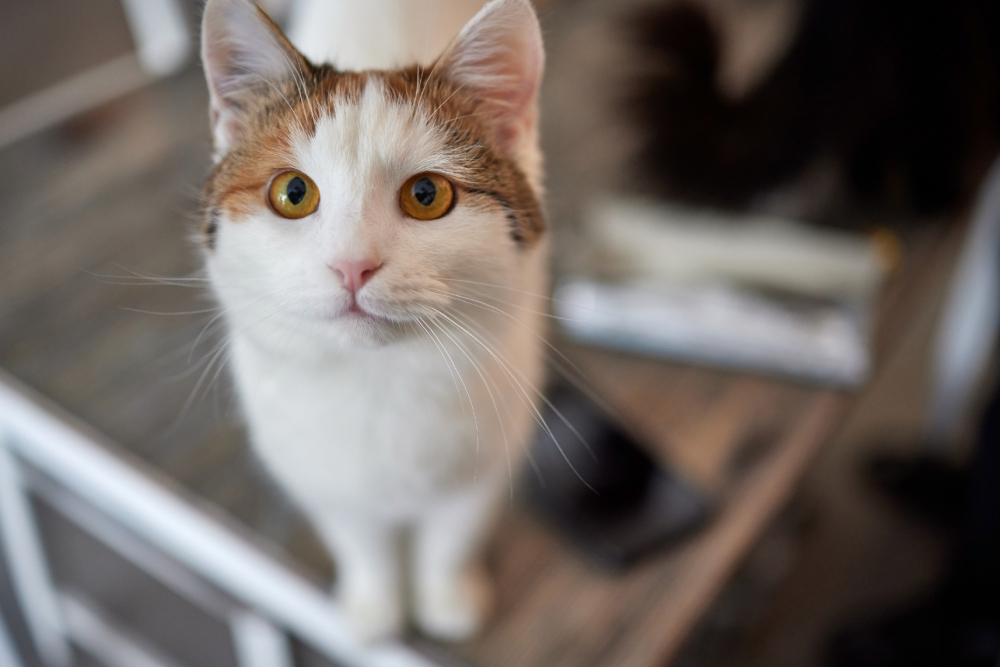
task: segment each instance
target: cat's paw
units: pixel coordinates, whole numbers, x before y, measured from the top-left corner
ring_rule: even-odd
[[[426,635],[442,641],[456,642],[471,638],[480,630],[492,606],[494,596],[493,583],[483,568],[471,568],[458,577],[446,581],[424,582],[419,586],[415,598],[415,622]]]
[[[404,626],[404,615],[402,606],[397,600],[384,597],[366,596],[356,596],[346,596],[342,601],[348,624],[354,636],[362,643],[371,644],[397,637],[402,634]]]

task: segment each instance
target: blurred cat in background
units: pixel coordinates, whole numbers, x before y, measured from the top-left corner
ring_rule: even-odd
[[[547,281],[547,242],[541,206],[541,164],[536,135],[536,108],[544,58],[539,27],[529,0],[492,0],[460,30],[445,1],[428,3],[439,9],[410,20],[412,0],[342,3],[304,2],[292,8],[292,29],[301,53],[250,0],[209,0],[203,17],[202,54],[210,92],[215,165],[205,187],[204,255],[209,276],[229,326],[234,378],[254,450],[267,469],[308,515],[335,557],[339,597],[358,636],[369,641],[400,633],[409,614],[423,632],[448,641],[466,638],[479,628],[489,607],[490,583],[477,556],[535,424],[542,369],[543,310]],[[463,22],[476,3],[456,2]]]
[[[794,181],[821,158],[835,162],[850,193],[867,204],[891,201],[919,214],[938,214],[966,203],[997,148],[1000,131],[1000,4],[989,0],[936,0],[916,3],[903,0],[800,0],[798,28],[788,39],[787,48],[755,85],[735,95],[725,87],[725,24],[710,12],[712,0],[689,0],[648,6],[633,17],[632,31],[645,72],[634,81],[625,109],[644,131],[637,172],[650,192],[695,202],[735,207],[750,205],[759,195]]]

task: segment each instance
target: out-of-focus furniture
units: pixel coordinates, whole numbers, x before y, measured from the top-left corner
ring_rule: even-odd
[[[207,99],[200,73],[192,71],[159,82],[129,99],[111,123],[68,146],[50,133],[26,134],[0,152],[0,170],[17,188],[0,188],[0,476],[1,564],[20,612],[0,599],[13,642],[36,648],[49,665],[60,665],[79,652],[104,665],[269,666],[468,664],[474,666],[650,667],[669,663],[773,517],[789,500],[817,451],[833,437],[855,399],[849,394],[755,376],[734,374],[566,345],[559,346],[661,459],[714,493],[717,515],[703,531],[621,575],[597,572],[564,547],[515,499],[492,543],[490,559],[500,585],[499,609],[482,636],[465,645],[442,648],[417,639],[371,651],[350,642],[327,595],[333,567],[300,515],[263,477],[247,454],[224,373],[211,363],[221,339],[213,328],[188,231],[197,212],[196,189],[208,167]],[[884,295],[876,338],[876,376],[891,369],[916,320],[926,316],[928,298],[944,281],[962,234],[930,229],[907,238],[904,264]],[[139,71],[134,55],[126,71]]]
[[[968,412],[977,387],[982,381],[997,343],[997,334],[1000,329],[1000,159],[999,157],[984,179],[975,211],[952,278],[934,349],[927,439],[932,446],[947,447],[954,441]]]
[[[561,545],[532,518],[520,512],[510,513],[496,542],[495,559],[503,593],[500,612],[487,634],[457,652],[472,665],[651,667],[669,664],[772,519],[790,500],[815,454],[836,435],[856,399],[852,394],[755,376],[727,373],[576,347],[562,349],[584,371],[596,387],[663,460],[714,492],[718,505],[716,518],[700,533],[620,576],[597,574]],[[958,226],[947,233],[929,230],[910,239],[902,270],[890,283],[881,301],[875,340],[876,366],[874,382],[893,364],[918,321],[933,308],[931,296],[945,280],[963,234]]]
[[[176,0],[121,0],[136,50],[76,73],[63,80],[0,108],[0,148],[64,121],[150,83],[159,77],[175,73],[184,65],[191,53],[191,39],[181,6]],[[59,48],[58,44],[48,44],[45,48]]]
[[[190,347],[211,317],[195,274],[197,259],[187,240],[187,216],[195,213],[190,189],[208,166],[204,83],[195,71],[146,89],[116,120],[65,157],[50,135],[36,135],[0,153],[0,170],[20,169],[18,193],[0,190],[0,365],[19,380],[5,384],[0,410],[4,448],[18,484],[4,484],[6,562],[37,564],[19,572],[24,601],[35,604],[35,635],[54,665],[70,650],[111,655],[145,655],[166,664],[263,665],[385,664],[432,664],[457,659],[479,667],[507,665],[642,667],[669,663],[768,523],[790,498],[814,454],[834,435],[853,399],[849,394],[754,376],[733,374],[563,345],[591,382],[664,460],[715,493],[718,514],[705,530],[620,576],[594,571],[555,539],[515,500],[492,544],[491,562],[500,583],[500,607],[483,636],[466,645],[444,648],[416,640],[375,657],[344,639],[326,596],[331,566],[295,508],[265,481],[246,453],[231,400],[206,361],[220,338],[210,330],[196,349]],[[876,339],[877,374],[887,369],[926,306],[926,295],[942,283],[960,239],[960,229],[945,235],[931,229],[908,238],[906,260],[884,296]],[[19,556],[9,550],[19,522],[37,522],[35,546]],[[54,593],[46,597],[31,592],[31,584]]]

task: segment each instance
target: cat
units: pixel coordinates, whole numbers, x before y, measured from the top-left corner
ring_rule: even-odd
[[[208,0],[203,17],[202,54],[209,91],[215,163],[204,188],[205,216],[200,233],[207,273],[230,332],[231,368],[253,451],[268,471],[304,511],[335,558],[337,572],[336,594],[357,637],[370,642],[400,634],[409,618],[426,634],[444,640],[463,640],[479,630],[488,612],[492,586],[481,561],[481,546],[511,490],[512,479],[538,416],[536,401],[543,379],[544,295],[548,288],[548,243],[542,207],[542,171],[537,136],[537,100],[544,58],[539,24],[529,0],[490,0],[432,65],[350,71],[308,61],[250,0]]]
[[[850,192],[862,203],[896,203],[913,212],[928,215],[952,211],[968,203],[976,179],[996,151],[1000,127],[1000,4],[987,0],[911,2],[903,0],[803,0],[799,28],[786,53],[756,87],[737,99],[726,95],[719,88],[720,38],[705,9],[689,2],[663,4],[643,9],[632,21],[637,60],[651,67],[634,81],[623,110],[643,129],[644,139],[636,170],[651,193],[702,203],[742,208],[767,191],[789,184],[820,158],[830,157],[838,165]]]

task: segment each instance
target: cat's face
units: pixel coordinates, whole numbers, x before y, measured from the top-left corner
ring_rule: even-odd
[[[543,230],[533,155],[534,107],[542,59],[534,16],[524,0],[502,0],[489,4],[433,69],[350,73],[307,64],[261,14],[244,0],[213,0],[206,10],[203,52],[213,100],[213,121],[218,161],[205,190],[207,218],[203,230],[209,272],[216,292],[236,325],[271,333],[274,343],[284,330],[318,337],[338,347],[375,346],[418,334],[422,318],[474,307],[454,295],[468,294],[467,285],[515,287],[528,255],[538,248]]]

